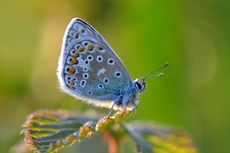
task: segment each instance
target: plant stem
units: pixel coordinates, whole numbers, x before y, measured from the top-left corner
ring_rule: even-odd
[[[112,136],[110,132],[107,131],[103,133],[103,137],[105,141],[108,145],[108,153],[119,153],[119,150],[118,143],[114,137]]]

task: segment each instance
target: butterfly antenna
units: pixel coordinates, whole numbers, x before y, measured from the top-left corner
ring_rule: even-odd
[[[164,75],[164,73],[163,72],[159,72],[161,71],[168,67],[170,64],[171,63],[167,62],[166,63],[156,70],[153,71],[143,75],[140,79],[140,80],[145,81],[147,79],[160,77]]]

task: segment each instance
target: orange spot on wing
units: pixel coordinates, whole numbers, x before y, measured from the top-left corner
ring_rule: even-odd
[[[70,63],[72,64],[70,65],[77,64],[78,64],[78,60],[76,59],[72,59]]]
[[[76,72],[75,68],[71,67],[68,69],[68,71],[70,74],[74,74]]]
[[[80,56],[80,53],[79,52],[75,52],[73,56],[75,57],[73,58],[76,58]]]
[[[83,46],[82,48],[81,46],[79,49],[79,52],[83,52],[84,50]]]
[[[94,47],[91,43],[90,45],[88,45],[87,49],[90,51],[92,51]]]
[[[99,45],[97,47],[98,50],[103,50],[103,47]]]
[[[74,86],[75,82],[73,82],[77,79],[73,78],[70,80],[70,85],[73,86]]]

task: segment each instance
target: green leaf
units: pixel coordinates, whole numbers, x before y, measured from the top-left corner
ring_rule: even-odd
[[[127,135],[131,136],[135,140],[138,152],[145,153],[196,153],[198,152],[193,143],[190,137],[184,132],[180,130],[167,127],[155,124],[138,123],[125,125],[121,124],[121,120],[129,116],[132,111],[128,110],[124,112],[117,112],[112,116],[99,117],[98,115],[74,115],[64,111],[58,111],[42,110],[32,113],[28,118],[26,122],[23,126],[22,134],[25,134],[25,141],[35,152],[44,153],[55,152],[64,147],[73,144],[74,142],[78,142],[91,136],[97,132],[102,132],[108,143],[108,147],[110,151],[115,146],[118,151],[119,146],[118,145],[121,140]]]
[[[122,119],[127,117],[132,111],[127,111],[122,113],[117,111],[113,116],[106,116],[101,118],[97,115],[89,116],[91,115],[73,115],[67,112],[63,111],[58,111],[42,110],[33,113],[28,117],[26,122],[23,126],[22,132],[25,136],[25,142],[29,147],[37,152],[43,153],[54,152],[64,147],[64,146],[73,144],[75,142],[79,142],[84,139],[92,135],[98,131],[102,131],[109,128]]]
[[[176,129],[171,128],[164,126],[153,124],[139,123],[135,123],[137,124],[131,124],[124,126],[127,131],[131,137],[135,140],[137,147],[138,152],[149,153],[153,153],[151,152],[158,153],[198,153],[198,151],[194,145],[190,137],[183,131]]]
[[[30,115],[27,120],[23,127],[25,129],[21,132],[25,134],[25,140],[26,144],[30,145],[30,147],[38,152],[54,152],[66,145],[69,145],[76,141],[80,141],[81,139],[90,135],[90,132],[94,130],[95,125],[96,117],[89,116],[75,115],[70,115],[69,113],[62,111],[57,111],[57,112],[46,110],[41,110],[43,111],[38,111]]]

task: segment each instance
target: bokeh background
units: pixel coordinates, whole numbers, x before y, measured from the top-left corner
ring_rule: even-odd
[[[147,89],[141,98],[137,112],[131,120],[142,120],[163,123],[184,129],[192,136],[201,153],[230,153],[229,142],[230,116],[230,70],[230,0],[179,0],[173,1],[141,0],[137,1],[127,0],[43,0],[11,0],[0,2],[0,102],[0,152],[8,152],[16,144],[20,143],[24,137],[18,134],[27,115],[38,109],[47,108],[56,110],[61,108],[75,112],[83,112],[95,108],[82,103],[63,93],[58,88],[56,69],[64,31],[72,17],[81,17],[95,27],[108,41],[123,61],[134,79],[146,73],[158,68],[167,61],[172,62],[171,66],[167,69],[164,77],[149,80]],[[96,108],[98,112],[107,112],[103,109]]]

